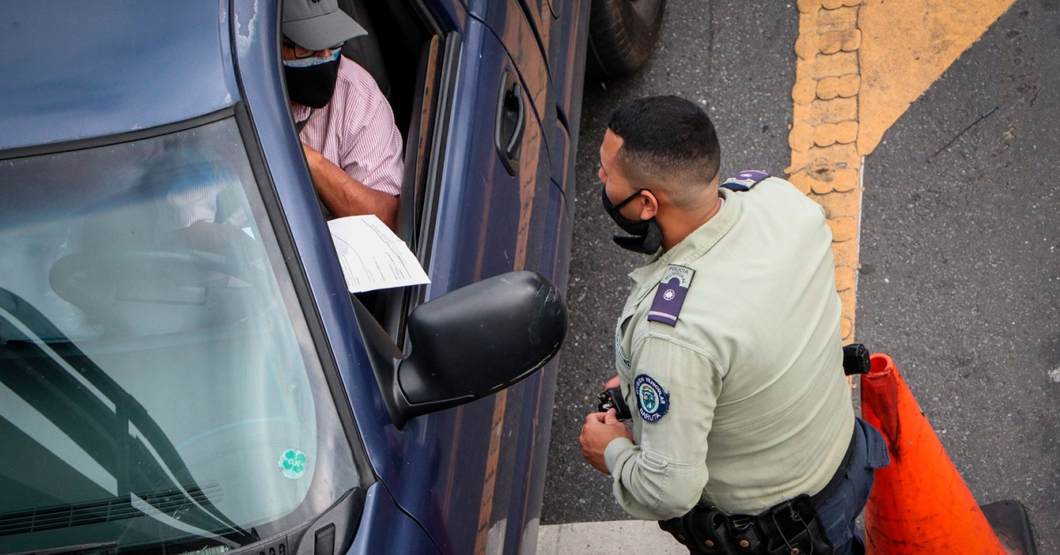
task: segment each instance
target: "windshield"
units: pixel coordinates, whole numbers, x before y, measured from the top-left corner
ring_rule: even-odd
[[[232,118],[154,138],[90,149],[0,161],[0,554],[39,551],[222,552],[278,534],[321,513],[360,481],[287,270],[267,219],[236,123]]]

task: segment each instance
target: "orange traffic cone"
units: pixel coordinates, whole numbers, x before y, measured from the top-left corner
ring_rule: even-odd
[[[1018,549],[1008,551],[1000,541],[948,456],[890,357],[875,353],[871,358],[871,373],[862,376],[862,417],[881,432],[887,443],[891,461],[890,466],[877,470],[874,486],[864,513],[868,554],[903,555],[907,554],[930,555],[1002,555],[1025,552]]]

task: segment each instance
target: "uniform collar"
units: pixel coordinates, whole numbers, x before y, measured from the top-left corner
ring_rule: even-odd
[[[660,250],[649,258],[648,263],[628,274],[635,287],[645,283],[655,284],[659,279],[656,275],[672,264],[683,264],[699,258],[712,248],[734,225],[742,212],[742,203],[739,195],[726,189],[719,189],[719,194],[725,201],[717,214],[694,231],[673,247],[667,251]]]

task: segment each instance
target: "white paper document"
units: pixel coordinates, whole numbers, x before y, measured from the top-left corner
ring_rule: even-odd
[[[345,217],[329,221],[328,224],[349,291],[353,293],[404,286],[430,283],[429,279],[418,260],[405,243],[374,215]]]

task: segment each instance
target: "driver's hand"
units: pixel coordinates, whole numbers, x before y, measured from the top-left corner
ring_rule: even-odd
[[[227,257],[244,258],[251,254],[258,253],[260,249],[253,247],[253,239],[238,227],[230,225],[198,221],[187,227],[175,231],[171,240],[171,245],[180,248],[190,248],[222,255]]]

